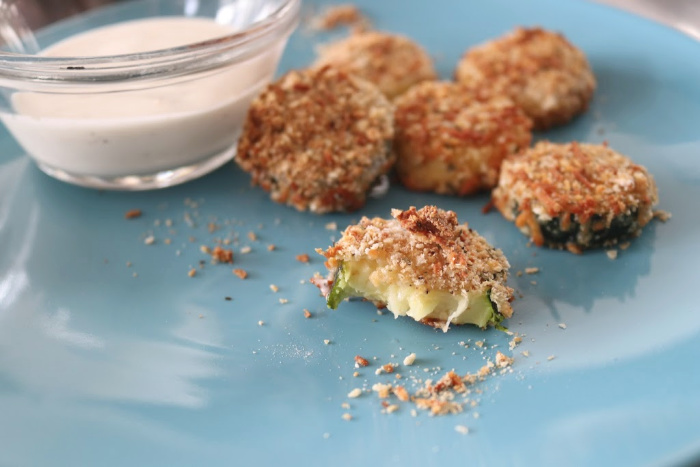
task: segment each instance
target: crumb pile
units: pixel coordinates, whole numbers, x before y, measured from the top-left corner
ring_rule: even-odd
[[[365,204],[366,194],[376,179],[391,168],[394,159],[389,149],[393,134],[393,107],[373,84],[328,67],[318,69],[290,72],[264,90],[252,103],[238,147],[236,160],[243,169],[251,173],[253,183],[270,192],[272,200],[317,213],[357,210]]]
[[[346,396],[350,399],[355,399],[370,393],[374,394],[381,402],[381,412],[387,414],[395,413],[408,404],[412,416],[417,416],[417,409],[425,411],[432,416],[439,416],[459,414],[467,408],[475,409],[479,404],[479,400],[484,390],[483,383],[492,377],[511,372],[514,358],[497,351],[493,359],[486,359],[486,363],[475,373],[458,374],[454,369],[446,371],[435,368],[422,368],[427,376],[422,378],[417,368],[408,372],[408,367],[414,365],[416,358],[415,354],[411,354],[410,364],[404,363],[404,367],[397,363],[382,365],[374,372],[378,377],[376,382],[369,383],[366,379],[364,386],[352,389]],[[362,365],[354,364],[358,369],[370,365],[367,360],[363,359],[368,364]],[[390,366],[392,371],[383,371],[382,367]],[[352,377],[361,377],[360,373],[356,371]],[[478,412],[473,412],[474,419],[478,417]],[[347,421],[353,418],[343,415]],[[350,405],[346,403],[344,408],[349,409]]]
[[[402,184],[413,190],[462,195],[471,194],[483,189],[490,189],[496,185],[502,160],[507,156],[529,146],[531,139],[531,121],[510,98],[493,93],[487,88],[479,89],[448,82],[427,82],[415,86],[398,99],[395,115],[396,129],[395,148],[397,155],[397,171]]]
[[[595,78],[584,53],[571,44],[563,35],[539,28],[518,28],[511,33],[468,50],[458,65],[455,74],[457,80],[471,86],[485,86],[510,97],[521,106],[534,122],[535,128],[540,130],[565,123],[587,109],[596,85]]]

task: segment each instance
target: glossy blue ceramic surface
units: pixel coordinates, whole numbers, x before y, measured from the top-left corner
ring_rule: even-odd
[[[575,1],[546,0],[475,2],[357,1],[379,28],[408,34],[429,49],[446,79],[465,48],[521,25],[538,25],[562,31],[587,53],[600,84],[589,112],[568,126],[537,136],[562,141],[607,142],[649,169],[658,183],[662,208],[674,214],[669,223],[654,222],[613,262],[601,251],[579,255],[526,247],[527,239],[497,213],[481,214],[487,195],[464,199],[412,193],[396,186],[357,213],[321,217],[275,204],[232,164],[200,180],[167,190],[142,193],[97,192],[51,180],[34,166],[3,129],[0,135],[0,466],[160,466],[309,465],[658,466],[690,464],[700,456],[700,308],[698,304],[700,251],[700,44],[672,30],[606,7]],[[539,266],[539,275],[511,276],[510,283],[520,294],[509,328],[527,336],[514,353],[507,349],[510,337],[499,331],[462,327],[443,333],[405,319],[396,320],[363,302],[342,303],[337,311],[329,311],[308,278],[324,267],[314,248],[325,248],[340,234],[325,227],[332,221],[341,229],[363,215],[388,217],[390,209],[427,204],[450,209],[505,252],[515,271]],[[453,367],[459,374],[477,370],[497,349],[515,357],[513,372],[484,381],[478,407],[447,417],[411,416],[409,403],[393,414],[382,414],[380,400],[372,393],[348,400],[348,391],[393,379],[373,374],[379,364],[402,361],[412,351],[418,356],[415,366],[399,370],[406,377],[435,378]],[[216,238],[230,238],[235,246],[235,266],[250,272],[245,282],[233,275],[229,265],[210,265],[199,245],[213,246]],[[280,71],[309,64],[319,37],[300,30],[291,40]],[[370,358],[372,365],[353,377],[356,354]],[[126,210],[141,208],[143,217],[125,221]],[[312,256],[309,265],[295,261],[300,252]],[[467,436],[454,430],[457,424],[471,429]],[[485,339],[484,350],[473,345]],[[314,314],[304,319],[304,307]]]

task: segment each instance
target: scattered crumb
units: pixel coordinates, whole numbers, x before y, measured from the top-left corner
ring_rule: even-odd
[[[147,245],[151,245],[155,243],[155,238],[153,235],[149,235],[144,239],[144,243]]]
[[[278,286],[274,285],[276,284],[271,284],[269,287],[272,292],[277,293],[279,290]]]
[[[246,279],[248,275],[248,274],[245,270],[237,268],[232,270],[232,273],[241,279]]]
[[[137,272],[133,272],[135,273],[132,273],[132,275],[134,278],[138,277],[138,273]]]
[[[312,317],[312,313],[307,309],[303,309],[303,313],[305,318],[307,318],[307,319]]]
[[[349,392],[347,396],[349,398],[355,398],[359,397],[362,393],[362,390],[359,388],[355,388]]]
[[[207,228],[208,226],[208,232],[211,233],[215,232],[220,227],[215,223],[213,222],[209,222]]]
[[[475,344],[476,345],[481,348],[483,348],[485,344],[484,341],[476,341]]]
[[[296,256],[296,260],[302,263],[309,263],[309,261],[310,259],[308,254],[304,253],[305,254],[300,254]]]
[[[618,254],[618,250],[614,249],[610,250],[607,250],[606,253],[609,259],[614,260],[617,258]]]
[[[171,239],[169,238],[165,238],[164,240],[164,244],[169,245],[171,244]]]
[[[280,304],[284,304],[288,303],[288,299],[284,298],[280,298],[279,301]]]
[[[672,215],[671,213],[663,210],[655,210],[653,213],[654,217],[665,223],[666,222],[671,219]]]
[[[240,249],[240,253],[243,254],[247,254],[251,252],[252,250],[253,249],[249,246],[245,246]]]
[[[127,261],[126,264],[126,266],[127,268],[132,266],[132,262],[131,261]]]
[[[631,244],[630,242],[625,242],[619,245],[619,246],[621,250],[627,250]]]
[[[125,213],[125,218],[129,220],[138,218],[142,216],[142,211],[139,209],[131,209]]]
[[[349,4],[339,4],[326,9],[320,14],[312,19],[311,26],[313,29],[326,31],[335,29],[341,26],[346,26],[351,27],[353,31],[363,31],[368,29],[370,25],[369,21],[360,11],[356,6]]]
[[[366,359],[358,355],[357,354],[354,358],[354,359],[356,366],[365,367],[366,367],[369,365],[369,361]]]
[[[227,301],[232,301],[232,297],[228,296],[227,295],[224,299]]]
[[[416,398],[415,402],[417,407],[424,410],[430,410],[432,415],[440,415],[455,414],[462,411],[462,406],[458,403],[447,400],[443,400],[424,398]]]
[[[464,435],[469,434],[469,428],[463,425],[456,425],[455,427],[455,431],[457,431],[459,433]]]
[[[512,357],[509,357],[505,355],[499,351],[497,351],[495,359],[496,361],[496,365],[500,368],[504,368],[512,365],[514,360]]]
[[[188,275],[189,277],[193,277],[195,276],[197,272],[196,269],[192,268],[188,271]]]
[[[214,261],[221,263],[226,263],[230,264],[233,263],[233,251],[229,249],[225,249],[220,247],[221,246],[216,246],[213,250],[211,254]]]
[[[342,415],[342,419],[349,421],[353,419],[352,415],[349,413],[343,413]]]
[[[519,269],[516,273],[517,278],[518,277],[521,277],[523,274],[524,273],[520,270]]]
[[[547,357],[547,360],[550,361],[556,358],[554,355],[551,355]]]
[[[326,224],[325,227],[326,230],[337,230],[337,223],[333,222],[330,222]]]
[[[412,353],[410,354],[404,358],[403,363],[403,365],[408,366],[409,366],[413,365],[416,359],[416,354],[414,353]]]
[[[350,404],[346,402],[344,402],[341,404],[341,408],[348,410],[351,408]]]
[[[250,240],[253,241],[257,241],[257,234],[256,236],[255,232],[249,231],[247,235]]]
[[[515,336],[509,343],[509,349],[512,350],[518,345],[522,342],[522,338],[518,336]]]
[[[567,327],[568,326],[564,323],[560,323],[559,322],[558,327],[562,329],[566,329]]]
[[[537,285],[537,281],[533,281],[535,280],[529,282],[531,283],[529,284],[533,285]]]
[[[522,355],[525,357],[529,357],[530,356],[530,352],[526,350],[524,351],[522,351],[521,354]]]
[[[200,251],[205,254],[210,255],[212,253],[210,248],[206,245],[200,245]]]
[[[360,373],[356,371],[353,373],[353,377],[359,377],[360,375]]]
[[[388,405],[385,409],[386,414],[390,414],[398,410],[399,409],[399,405],[395,404],[390,404],[392,405]]]
[[[410,397],[408,391],[402,386],[397,386],[392,389],[394,393],[400,401],[405,401],[403,402],[409,401]]]
[[[272,244],[270,244],[267,246],[267,250],[270,251],[274,251],[276,249],[276,245]]]
[[[525,273],[528,274],[536,274],[539,272],[539,268],[537,267],[527,267],[529,268],[525,268]]]
[[[328,339],[324,339],[323,341],[325,345],[328,345],[332,342]]]
[[[389,397],[391,393],[392,389],[392,385],[390,384],[376,383],[372,386],[372,390],[378,393],[378,397],[384,399]]]
[[[263,320],[259,320],[258,323],[259,326],[263,326],[265,324]]]

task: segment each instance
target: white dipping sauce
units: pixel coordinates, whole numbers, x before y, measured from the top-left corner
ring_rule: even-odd
[[[284,45],[282,40],[254,58],[211,72],[192,75],[173,84],[160,85],[157,81],[139,83],[144,89],[105,93],[91,93],[86,89],[100,86],[77,87],[77,94],[20,92],[13,94],[14,114],[2,113],[2,120],[25,150],[41,164],[73,174],[112,177],[155,173],[204,161],[232,146],[239,135],[250,101],[272,77]],[[215,38],[232,33],[233,29],[208,19],[179,17],[162,17],[121,23],[92,30],[68,38],[42,51],[43,56],[101,56],[142,52],[179,46]]]

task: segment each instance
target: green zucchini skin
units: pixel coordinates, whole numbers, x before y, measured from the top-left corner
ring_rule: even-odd
[[[547,246],[559,248],[563,248],[570,244],[574,244],[584,249],[599,248],[616,244],[620,242],[637,236],[641,229],[638,220],[638,210],[633,210],[628,213],[623,213],[612,219],[608,226],[600,230],[591,229],[587,236],[587,241],[581,242],[582,230],[581,225],[573,214],[569,214],[571,220],[568,230],[561,229],[561,217],[546,220],[538,222],[544,242]],[[595,213],[589,221],[591,225],[604,221],[604,216]]]

